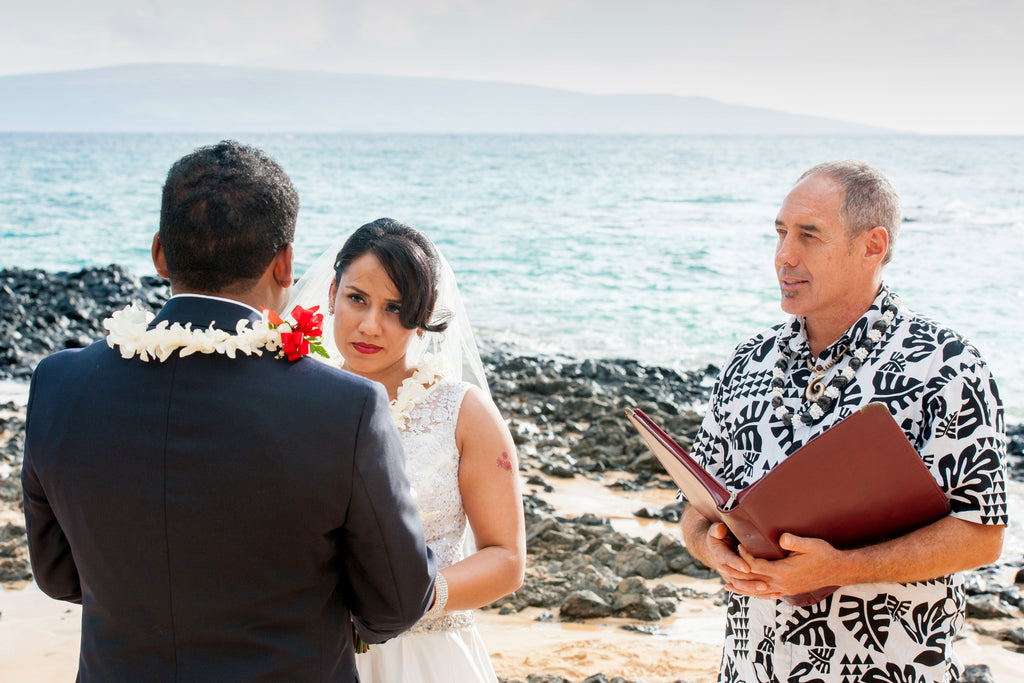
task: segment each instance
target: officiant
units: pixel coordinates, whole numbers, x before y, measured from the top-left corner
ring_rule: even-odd
[[[965,592],[960,572],[998,559],[1007,518],[1005,491],[1006,443],[1002,408],[993,376],[976,349],[956,333],[909,310],[882,280],[902,221],[899,194],[879,170],[859,161],[837,161],[817,165],[802,175],[783,202],[776,219],[775,265],[786,321],[739,344],[727,362],[715,386],[693,448],[693,457],[732,492],[754,483],[806,443],[870,401],[885,404],[949,500],[950,515],[903,536],[859,548],[841,550],[820,539],[783,534],[779,542],[789,555],[775,562],[754,558],[719,524],[713,524],[689,505],[681,523],[688,550],[722,576],[730,593],[720,681],[818,680],[825,681],[874,680],[946,681],[959,679],[960,665],[951,645],[965,618]],[[799,607],[782,598],[830,586],[840,587],[819,602]]]

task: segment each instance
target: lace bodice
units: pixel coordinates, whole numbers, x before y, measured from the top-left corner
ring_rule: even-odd
[[[458,481],[460,454],[456,446],[455,433],[461,403],[470,383],[442,379],[431,387],[426,395],[408,409],[406,419],[399,429],[407,460],[406,471],[415,492],[423,523],[427,544],[435,554],[438,569],[450,566],[464,558],[463,548],[467,530],[467,520]],[[447,612],[438,618],[421,620],[410,632],[436,631],[463,627],[473,623],[472,611]]]

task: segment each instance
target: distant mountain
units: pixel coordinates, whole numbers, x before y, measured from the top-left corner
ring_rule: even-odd
[[[40,74],[0,76],[0,131],[75,132],[368,132],[457,133],[626,133],[818,135],[841,134],[884,134],[898,132],[834,120],[724,103],[703,97],[641,94],[595,95],[534,86],[425,78],[337,74],[320,72],[188,64],[142,64]]]

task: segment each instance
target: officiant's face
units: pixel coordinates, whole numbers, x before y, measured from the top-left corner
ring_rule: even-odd
[[[868,302],[873,298],[876,261],[866,257],[865,243],[869,238],[866,233],[851,239],[839,216],[843,196],[838,184],[827,176],[817,175],[803,180],[787,196],[775,222],[778,239],[775,260],[775,265],[781,292],[782,309],[788,313],[813,319],[849,318],[851,310],[867,296]],[[855,320],[864,310],[853,310]]]
[[[400,321],[401,295],[377,257],[370,252],[353,260],[342,273],[335,288],[334,299],[335,318],[334,323],[335,342],[345,361],[345,368],[355,373],[382,383],[391,392],[407,375],[406,354],[416,330],[404,328]]]

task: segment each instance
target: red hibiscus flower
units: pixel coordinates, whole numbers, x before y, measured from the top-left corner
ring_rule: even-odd
[[[323,331],[323,315],[318,313],[319,305],[308,309],[295,305],[291,314],[295,322],[283,320],[274,310],[264,309],[267,315],[267,320],[271,329],[281,329],[281,351],[278,357],[286,357],[292,362],[313,352],[326,358],[328,354],[320,342]]]
[[[308,310],[297,305],[292,311],[292,316],[296,322],[292,329],[302,332],[305,336],[312,337],[317,337],[322,336],[323,315],[317,312],[320,306],[314,306]]]

